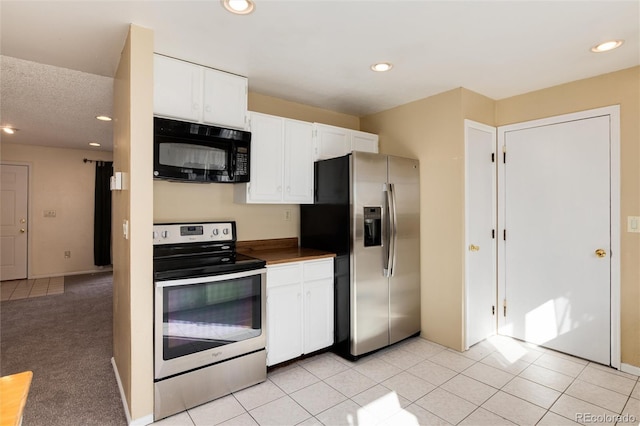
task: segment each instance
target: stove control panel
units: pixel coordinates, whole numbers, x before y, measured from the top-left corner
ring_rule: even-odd
[[[153,226],[153,245],[172,244],[179,244],[195,242],[216,242],[235,241],[236,237],[236,225],[233,221],[226,222],[187,223],[159,224]]]

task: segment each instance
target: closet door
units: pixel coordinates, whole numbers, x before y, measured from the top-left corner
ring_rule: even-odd
[[[496,333],[497,293],[496,260],[497,251],[496,238],[496,128],[468,120],[465,120],[465,247],[465,344],[467,348]]]

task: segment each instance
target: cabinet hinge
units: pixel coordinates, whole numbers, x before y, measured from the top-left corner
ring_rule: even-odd
[[[506,317],[507,309],[507,302],[505,298],[503,301],[503,316]]]
[[[503,240],[507,241],[506,240],[506,229],[504,229],[503,232]]]
[[[492,316],[495,315],[495,305],[492,305]]]
[[[491,162],[494,163],[495,161],[495,153],[492,153],[491,156]]]
[[[492,229],[491,231],[491,235],[492,239],[495,239],[495,229]]]
[[[502,149],[503,155],[503,163],[506,163],[506,154],[507,150],[506,145],[503,145]]]

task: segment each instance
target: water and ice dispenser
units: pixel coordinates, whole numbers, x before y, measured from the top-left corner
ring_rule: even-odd
[[[381,233],[382,231],[382,224],[381,215],[382,211],[381,207],[364,207],[364,247],[378,246],[382,245]]]

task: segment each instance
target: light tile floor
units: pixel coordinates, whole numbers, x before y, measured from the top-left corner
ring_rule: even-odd
[[[37,297],[56,294],[64,294],[64,276],[56,277],[36,279],[29,279],[2,281],[0,284],[0,300],[3,301]]]
[[[640,383],[636,376],[560,353],[500,336],[496,336],[480,343],[462,354],[420,338],[412,338],[354,362],[343,359],[332,353],[324,353],[292,363],[269,372],[267,381],[155,423],[162,426],[245,425],[277,426],[294,425],[350,425],[354,426],[439,425],[522,425],[623,424],[638,425],[640,421]]]

